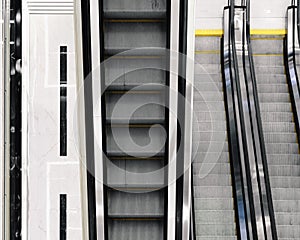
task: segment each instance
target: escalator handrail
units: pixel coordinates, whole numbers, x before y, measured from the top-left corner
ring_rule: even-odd
[[[193,179],[193,164],[191,164],[191,168],[190,172],[192,173],[191,176],[191,207],[191,216],[190,233],[190,240],[196,240],[196,228],[195,213],[194,215],[195,211],[194,196]]]
[[[238,239],[249,239],[249,233],[247,221],[246,198],[243,176],[242,165],[240,155],[240,148],[238,142],[238,122],[237,117],[235,112],[239,111],[239,107],[235,105],[234,89],[234,85],[233,85],[236,81],[235,77],[237,72],[232,70],[238,70],[237,64],[237,60],[233,61],[232,56],[233,51],[231,50],[232,46],[231,42],[232,37],[235,38],[234,33],[234,1],[232,1],[231,6],[225,7],[225,9],[230,11],[230,15],[227,23],[224,22],[224,27],[229,28],[228,34],[224,30],[224,36],[222,40],[222,53],[221,57],[224,86],[225,105],[227,118],[227,122],[229,143],[229,147],[230,159],[233,182],[233,189],[236,218],[237,231]],[[233,43],[233,49],[235,49],[235,43]]]
[[[244,151],[244,161],[239,157],[235,151],[235,159],[232,159],[232,164],[240,164],[244,165],[244,172],[238,173],[243,181],[234,184],[242,184],[241,190],[243,190],[243,199],[244,209],[239,208],[240,206],[236,205],[238,217],[237,221],[239,232],[239,238],[246,239],[251,236],[258,236],[256,217],[256,210],[254,207],[252,186],[251,171],[248,161],[249,159],[246,134],[251,134],[253,140],[252,144],[255,152],[255,158],[253,163],[256,167],[256,180],[258,184],[259,198],[260,207],[257,212],[262,215],[264,226],[264,235],[268,236],[272,239],[277,239],[275,220],[269,178],[265,147],[264,142],[260,112],[258,100],[258,93],[256,83],[250,36],[249,12],[250,12],[249,0],[246,1],[247,6],[235,6],[233,0],[230,5],[229,30],[229,46],[231,49],[228,54],[229,61],[232,66],[230,66],[230,79],[225,79],[225,86],[229,83],[232,89],[236,91],[237,100],[233,100],[233,105],[236,110],[233,116],[228,113],[229,121],[235,121],[235,124],[240,124],[241,138],[242,143],[237,143],[237,145],[242,144],[239,148]],[[235,8],[243,8],[246,12],[246,32],[244,29],[243,41],[244,45],[243,50],[243,70],[245,79],[247,99],[250,113],[249,114],[251,125],[251,133],[245,133],[245,121],[243,113],[244,104],[242,99],[240,81],[235,34]],[[247,233],[240,227],[240,221],[246,220]],[[227,101],[232,101],[227,99],[233,97],[227,95],[232,94],[225,89]],[[232,122],[229,130],[237,131]],[[242,210],[246,219],[239,218]],[[261,175],[258,169],[263,168],[263,172]],[[235,193],[236,197],[241,198],[240,194]],[[248,54],[244,51],[247,47]],[[231,156],[234,152],[231,148]],[[250,106],[253,100],[254,105]],[[225,65],[226,60],[222,61]],[[238,176],[234,176],[236,180]],[[245,186],[248,190],[244,190]],[[239,123],[236,122],[239,118]],[[224,48],[223,52],[225,56]],[[239,133],[233,133],[236,135]],[[237,140],[235,139],[235,145]]]
[[[298,46],[295,46],[295,40],[297,36],[295,36],[295,30],[298,30],[298,37],[299,35],[299,29],[297,25],[296,27],[295,11],[297,11],[297,19],[300,11],[298,11],[298,6],[293,5],[288,7],[288,14],[289,16],[289,11],[293,11],[292,26],[290,26],[290,22],[288,22],[288,28],[287,35],[284,40],[284,61],[285,67],[291,99],[292,107],[296,129],[298,140],[299,143],[300,141],[300,93],[299,78],[296,66],[296,55],[295,48]],[[292,43],[290,42],[290,38],[292,38]],[[292,34],[290,31],[291,27],[292,29]],[[290,20],[288,15],[288,21]],[[292,46],[289,45],[292,44]]]
[[[259,143],[260,145],[262,161],[264,173],[264,178],[266,190],[266,194],[268,206],[267,205],[268,209],[264,209],[264,215],[268,211],[269,216],[271,225],[271,230],[273,239],[277,239],[277,234],[275,220],[274,210],[270,182],[268,166],[266,154],[265,140],[264,139],[261,114],[259,103],[258,91],[257,86],[255,71],[251,41],[250,28],[250,7],[249,5],[245,7],[247,11],[246,13],[247,17],[246,18],[246,39],[248,47],[248,55],[250,75],[251,79],[248,80],[252,81],[253,91],[253,95],[256,114],[256,121],[258,129]],[[250,0],[247,0],[248,5]],[[249,69],[245,69],[246,72]],[[266,218],[267,216],[263,216]]]

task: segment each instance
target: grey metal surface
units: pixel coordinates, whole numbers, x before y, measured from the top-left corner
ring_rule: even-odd
[[[128,50],[133,48],[154,47],[165,47],[166,39],[166,21],[162,20],[155,20],[142,20],[137,20],[137,22],[133,22],[131,21],[127,22],[124,20],[108,20],[104,22],[105,34],[105,47],[106,53],[110,55],[115,54],[121,51]]]
[[[194,104],[195,120],[193,132],[193,147],[199,144],[198,148],[193,150],[195,155],[193,165],[194,202],[197,240],[220,239],[237,239],[236,233],[236,229],[232,183],[228,148],[226,120],[220,63],[220,37],[196,37],[195,72],[195,88],[202,92],[195,91],[194,98]],[[208,53],[212,56],[207,59],[205,65],[203,64],[197,66],[198,60],[206,57]]]
[[[256,69],[261,111],[263,124],[264,136],[266,144],[268,167],[269,171],[273,202],[278,236],[278,239],[300,239],[300,224],[298,220],[300,211],[299,180],[300,174],[299,169],[300,161],[299,150],[293,117],[292,110],[286,78],[286,75],[279,72],[274,73],[272,69],[276,68],[278,69],[283,68],[283,57],[282,53],[283,45],[283,40],[282,36],[274,36],[269,40],[270,37],[259,37],[258,35],[257,40],[253,39],[253,50],[256,55],[254,57]],[[265,63],[262,59],[268,59]],[[264,45],[264,48],[259,47]]]
[[[167,133],[165,129],[165,116],[166,90],[162,88],[166,83],[166,74],[163,70],[166,66],[166,59],[163,52],[149,48],[165,48],[167,43],[166,12],[166,4],[164,0],[157,1],[113,0],[103,1],[104,13],[104,40],[105,58],[111,57],[104,66],[105,84],[107,88],[105,92],[106,122],[106,147],[109,161],[105,163],[108,188],[107,192],[108,240],[137,240],[164,239],[166,231],[165,218],[166,206],[165,202],[166,196],[165,186],[167,177],[166,171],[162,170],[165,164],[165,148]],[[115,55],[124,51],[136,48],[148,48],[142,51],[137,51]]]
[[[166,0],[104,0],[103,3],[105,17],[106,17],[114,18],[112,17],[121,18],[119,17],[127,18],[125,17],[143,18],[164,17],[166,13]]]

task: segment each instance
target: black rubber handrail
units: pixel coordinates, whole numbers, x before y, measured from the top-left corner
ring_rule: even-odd
[[[299,46],[296,46],[296,40],[299,35],[299,27],[298,23],[299,19],[299,15],[298,6],[295,6],[295,1],[292,1],[292,6],[288,7],[288,31],[286,36],[284,39],[284,58],[285,70],[287,77],[292,106],[298,141],[300,144],[300,89],[299,78],[297,69],[296,64],[296,48],[300,49]],[[298,30],[298,35],[295,34],[295,30]],[[291,11],[292,16],[289,15]],[[296,21],[296,17],[298,18]],[[297,25],[296,23],[297,20]]]
[[[244,189],[243,172],[241,163],[238,130],[238,122],[236,111],[239,111],[237,106],[234,104],[235,100],[235,81],[234,77],[236,74],[236,72],[232,72],[232,69],[238,69],[237,65],[234,65],[238,62],[232,60],[233,57],[231,48],[235,49],[235,44],[233,47],[231,43],[232,41],[232,37],[235,38],[234,33],[234,3],[231,3],[232,7],[225,7],[225,11],[228,8],[230,12],[230,16],[227,23],[223,22],[226,28],[226,23],[231,30],[228,35],[223,37],[222,42],[222,53],[221,57],[223,78],[224,82],[224,87],[225,105],[227,121],[228,135],[228,139],[231,168],[234,200],[236,219],[237,231],[237,235],[238,239],[249,239],[249,233],[247,221],[247,215],[245,193]],[[229,49],[225,49],[225,44],[226,46]],[[225,35],[227,33],[224,31]]]
[[[226,112],[228,121],[229,145],[233,178],[233,183],[237,223],[238,235],[238,239],[255,239],[259,238],[273,239],[277,239],[277,235],[270,184],[269,180],[268,167],[264,142],[261,117],[260,114],[258,94],[256,83],[253,59],[250,38],[250,27],[249,22],[250,4],[249,0],[241,2],[246,6],[235,6],[235,1],[231,0],[229,8],[229,31],[224,33],[230,35],[225,37],[226,41],[223,45],[222,57],[223,67],[224,87],[226,106]],[[236,9],[241,9],[244,13],[243,25],[241,35],[241,49],[239,49],[240,58],[242,57],[239,64],[236,45],[235,18],[235,13]],[[257,230],[263,227],[263,232]]]
[[[245,70],[250,72],[250,76],[249,80],[252,82],[253,92],[254,103],[256,112],[256,120],[258,131],[258,139],[261,152],[262,161],[264,173],[264,177],[266,192],[267,206],[262,206],[263,210],[263,214],[265,218],[268,217],[270,218],[272,237],[273,239],[277,239],[277,234],[275,220],[274,210],[270,182],[268,166],[266,154],[265,142],[263,132],[261,113],[259,103],[258,91],[257,86],[253,56],[251,41],[250,28],[250,0],[247,0],[247,4],[246,33],[246,39],[248,47],[248,55],[246,56],[244,55],[245,58],[248,58],[249,64],[249,68]],[[260,192],[261,188],[262,183],[260,183]]]

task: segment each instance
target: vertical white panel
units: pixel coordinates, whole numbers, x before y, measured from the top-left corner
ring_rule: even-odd
[[[74,132],[74,112],[76,100],[76,77],[74,39],[74,23],[72,15],[57,15],[29,14],[28,27],[29,33],[26,37],[28,41],[28,56],[22,71],[29,73],[23,77],[23,81],[29,84],[23,88],[23,93],[27,95],[26,101],[27,107],[27,141],[26,172],[27,186],[23,186],[27,192],[27,209],[25,215],[27,222],[27,235],[25,239],[45,239],[50,240],[59,238],[59,194],[67,194],[67,239],[82,239],[81,234],[82,229],[81,216],[80,183],[78,147]],[[59,157],[60,111],[59,107],[60,101],[60,45],[68,46],[67,79],[68,83],[67,96],[67,124],[68,142],[67,157]]]

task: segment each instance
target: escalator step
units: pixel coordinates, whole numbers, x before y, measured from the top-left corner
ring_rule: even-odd
[[[274,93],[272,92],[281,93],[288,93],[288,85],[286,84],[258,84],[258,92],[261,93]]]
[[[195,209],[202,210],[220,211],[233,210],[234,203],[232,202],[235,200],[228,198],[211,199],[209,198],[204,199],[200,198],[202,199],[194,199]]]
[[[158,220],[150,221],[140,221],[130,220],[126,221],[118,220],[110,220],[108,232],[109,232],[109,239],[112,240],[118,240],[122,239],[126,240],[131,239],[129,240],[150,239],[163,239],[163,226],[162,221]]]
[[[224,151],[222,152],[200,152],[196,153],[194,159],[193,158],[193,163],[202,163],[203,161],[208,162],[229,163],[229,152]]]
[[[236,228],[235,225],[223,224],[197,224],[197,229],[196,234],[199,236],[205,237],[207,236],[218,237],[222,237],[224,239],[223,237],[229,236],[235,236],[236,232]],[[235,239],[234,237],[232,238]]]
[[[258,84],[287,84],[286,74],[256,74],[256,80]]]
[[[275,122],[263,122],[263,129],[265,133],[284,133],[295,133],[295,125],[294,123],[282,122],[277,123]]]
[[[289,103],[276,103],[278,104],[270,103],[262,103],[260,106],[260,110],[263,112],[290,112],[292,111],[291,106],[291,104]]]
[[[150,217],[162,217],[164,214],[164,209],[161,203],[163,201],[164,195],[163,191],[159,191],[140,193],[135,193],[115,191],[109,191],[108,198],[108,215],[115,218],[118,217],[130,217],[134,218],[145,217],[143,218]]]
[[[231,186],[226,187],[222,186],[223,187],[219,186],[195,186],[194,189],[194,197],[197,198],[232,198],[233,195]]]
[[[164,0],[153,1],[141,0],[104,0],[103,3],[104,13],[104,17],[109,18],[114,18],[119,17],[124,18],[128,17],[133,18],[152,18],[159,17],[157,18],[165,17],[166,13],[166,1]]]
[[[196,175],[201,172],[205,172],[211,174],[205,178],[212,178],[212,184],[217,181],[221,184],[225,184],[220,181],[223,180],[224,180],[224,177],[227,177],[226,175],[230,175],[230,165],[227,163],[194,163],[193,171],[195,175]],[[195,176],[195,179],[197,179],[197,176]],[[227,180],[229,179],[225,178]],[[214,175],[215,173],[215,177]],[[213,178],[214,176],[214,180]]]
[[[222,173],[215,173],[215,169],[212,169],[214,170],[208,173],[210,174],[202,178],[197,178],[197,176],[194,177],[194,181],[193,182],[194,186],[231,186],[232,184],[231,173],[227,174],[225,173],[229,171],[224,170],[224,173],[223,171],[219,171]],[[194,174],[197,174],[198,172],[194,170]],[[194,162],[194,166],[197,166],[196,162],[195,164]],[[228,162],[227,165],[229,165]]]
[[[166,41],[166,35],[165,22],[161,21],[154,20],[154,22],[125,22],[125,19],[124,22],[105,22],[105,47],[105,53],[111,55],[134,48],[145,48],[149,47],[164,48]],[[153,51],[149,49],[149,54]]]
[[[279,200],[295,200],[300,199],[300,188],[290,189],[292,188],[274,188],[272,191],[274,199]]]
[[[259,94],[259,99],[261,102],[278,103],[290,103],[290,97],[288,93],[276,93],[278,94],[270,93],[265,93],[260,95]]]
[[[272,177],[275,176],[280,176],[293,177],[300,176],[300,165],[295,166],[289,165],[269,165],[269,172]],[[294,180],[296,180],[295,178]]]
[[[269,122],[293,122],[293,115],[290,111],[290,113],[272,112],[269,112],[267,113],[263,112],[261,113],[262,121]]]
[[[273,54],[261,54],[263,55],[258,54],[254,54],[253,58],[254,62],[255,65],[260,66],[283,66],[284,64],[283,60],[284,60],[282,53],[280,54],[276,54],[277,53]]]
[[[292,154],[298,154],[299,152],[299,147],[297,143],[292,143],[294,144],[288,143],[281,143],[279,144],[267,144],[266,146],[266,150],[267,154],[285,154],[283,153]]]
[[[196,214],[194,214],[198,217],[195,219],[197,222],[197,223],[205,225],[215,224],[219,224],[221,223],[226,224],[229,222],[234,222],[235,220],[235,214],[233,210],[224,211],[226,210],[218,211],[208,211],[202,210],[200,211],[196,211]]]
[[[266,133],[264,136],[265,142],[268,143],[293,143],[297,142],[297,135],[294,131],[294,133],[283,132],[281,133]]]

